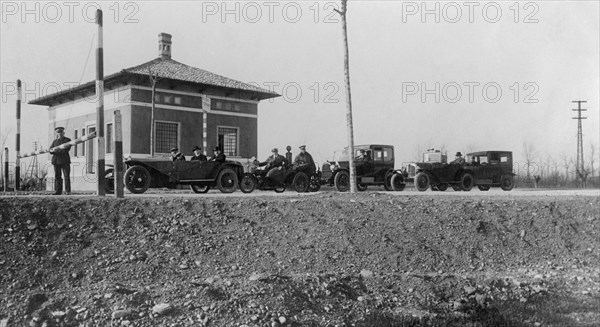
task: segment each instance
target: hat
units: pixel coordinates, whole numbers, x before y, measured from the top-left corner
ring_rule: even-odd
[[[214,147],[213,151],[221,151],[221,148],[219,146],[215,146],[217,147]]]
[[[66,128],[62,127],[56,127],[54,130],[57,132],[64,132],[64,129]]]
[[[298,148],[301,150],[305,150],[306,149],[306,145],[302,145]]]
[[[457,152],[455,156],[462,156],[462,153],[461,152]]]
[[[180,150],[176,147],[174,147],[170,149],[170,152],[177,152]]]
[[[200,150],[201,152],[202,148],[196,145],[193,149],[192,151]]]
[[[278,149],[277,148],[273,148],[271,152],[278,152]]]

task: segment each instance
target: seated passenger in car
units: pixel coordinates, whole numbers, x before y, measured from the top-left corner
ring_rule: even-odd
[[[458,164],[463,165],[465,164],[465,160],[462,156],[462,154],[461,152],[457,152],[455,156],[455,160],[452,161],[451,164]]]
[[[177,147],[175,147],[170,149],[171,154],[172,158],[172,161],[186,161],[185,156],[181,153]]]
[[[218,146],[213,149],[213,157],[212,157],[207,161],[212,162],[217,162],[222,163],[226,161],[226,156],[221,152],[221,148]]]

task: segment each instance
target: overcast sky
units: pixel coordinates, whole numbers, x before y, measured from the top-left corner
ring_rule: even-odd
[[[377,143],[394,145],[400,161],[414,160],[416,148],[428,145],[446,149],[451,156],[457,151],[496,149],[513,151],[518,161],[522,156],[524,142],[532,143],[541,155],[560,158],[563,153],[575,158],[577,126],[572,109],[574,100],[587,100],[587,119],[583,123],[585,152],[589,153],[590,142],[599,143],[599,11],[599,1],[493,2],[437,2],[383,1],[349,1],[348,21],[355,144]],[[318,162],[330,158],[333,152],[347,145],[345,113],[342,31],[338,16],[332,9],[340,3],[311,1],[293,2],[154,1],[150,2],[24,2],[2,1],[1,50],[1,133],[15,132],[15,81],[20,78],[24,84],[24,98],[28,101],[74,83],[93,81],[94,77],[96,26],[93,22],[95,8],[102,7],[105,19],[104,36],[105,76],[158,57],[157,36],[162,31],[173,35],[172,56],[177,61],[245,82],[251,82],[278,92],[282,97],[261,102],[259,106],[259,158],[266,157],[272,147],[298,146],[305,143]],[[45,107],[23,104],[21,152],[31,151],[34,140],[48,146],[48,115]],[[14,138],[11,134],[6,145],[14,151]]]

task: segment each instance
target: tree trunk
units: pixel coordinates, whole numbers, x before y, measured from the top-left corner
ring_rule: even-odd
[[[339,12],[342,20],[344,50],[344,70],[346,90],[346,106],[347,108],[346,115],[348,142],[349,165],[350,181],[350,193],[357,193],[357,188],[354,159],[354,149],[353,128],[352,113],[351,90],[350,84],[349,61],[348,39],[347,34],[347,24],[346,20],[347,6],[347,0],[342,0],[342,8]]]

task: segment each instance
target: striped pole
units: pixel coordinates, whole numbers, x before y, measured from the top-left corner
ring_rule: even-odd
[[[105,153],[104,122],[104,92],[103,69],[103,27],[102,12],[99,8],[96,12],[96,22],[98,26],[98,37],[96,57],[96,94],[98,99],[98,103],[96,112],[97,120],[96,128],[98,133],[97,142],[97,150],[98,154],[97,163],[97,196],[105,196]]]
[[[9,176],[9,163],[8,159],[9,155],[9,149],[6,147],[5,146],[4,153],[4,192],[8,192]]]
[[[17,123],[16,132],[16,142],[15,149],[16,153],[15,168],[15,192],[20,189],[20,162],[19,158],[20,152],[20,137],[21,115],[21,81],[19,78],[17,81],[17,89],[16,112],[16,125]]]
[[[211,100],[208,96],[204,96],[202,105],[203,109],[203,150],[205,155],[206,155],[208,150],[207,147],[208,146],[207,141],[207,115],[208,117],[207,111],[210,110],[211,106]]]
[[[114,188],[115,194],[117,198],[124,198],[124,190],[123,179],[124,171],[123,156],[122,133],[122,120],[120,110],[114,110],[114,134],[114,149],[113,153],[114,173]]]
[[[61,149],[65,149],[69,147],[77,145],[94,138],[96,137],[96,131],[91,133],[83,136],[79,138],[52,148],[48,149],[41,149],[36,151],[24,153],[25,154],[20,155],[20,158],[22,158],[34,156],[46,153],[48,153],[55,150]]]

